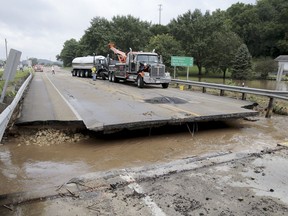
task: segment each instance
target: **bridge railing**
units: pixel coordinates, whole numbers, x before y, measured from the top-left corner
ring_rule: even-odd
[[[0,112],[0,143],[2,139],[7,126],[14,111],[19,102],[22,97],[25,90],[29,83],[32,78],[32,74],[31,72],[28,78],[27,78],[18,91],[14,99],[11,104],[7,107],[6,108],[1,114]]]
[[[200,87],[202,88],[202,92],[205,93],[207,88],[220,90],[220,96],[224,96],[224,91],[228,91],[242,93],[242,100],[245,100],[247,94],[251,94],[263,96],[268,97],[270,98],[265,117],[270,118],[273,107],[273,103],[275,98],[283,100],[288,100],[288,91],[283,91],[269,90],[253,88],[236,86],[232,86],[228,85],[211,83],[192,81],[188,81],[176,79],[172,79],[171,82],[180,85],[187,85],[189,89],[193,87],[192,86]]]

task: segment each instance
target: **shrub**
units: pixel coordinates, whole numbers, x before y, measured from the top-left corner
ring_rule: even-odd
[[[275,61],[271,58],[260,58],[259,60],[258,58],[254,64],[254,69],[258,77],[262,79],[267,79],[268,75],[273,72],[277,72],[277,62]]]

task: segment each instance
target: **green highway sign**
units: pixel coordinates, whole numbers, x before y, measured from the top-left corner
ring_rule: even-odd
[[[185,57],[175,56],[171,56],[171,65],[174,66],[180,66],[189,67],[193,66],[193,57]]]

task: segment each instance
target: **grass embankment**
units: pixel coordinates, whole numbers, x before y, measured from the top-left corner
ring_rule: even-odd
[[[202,68],[202,78],[216,78],[223,79],[223,73],[221,72],[209,72],[204,69],[206,68]],[[183,67],[176,67],[175,78],[181,79],[186,79],[187,77],[187,68]],[[191,67],[189,67],[189,77],[199,77],[198,70],[199,69],[195,66]],[[277,78],[277,74],[269,74],[266,80],[276,80]],[[225,75],[226,80],[227,79],[231,79],[231,72],[229,71],[227,71]],[[281,80],[284,81],[288,81],[288,74],[284,75],[286,76],[283,75]],[[174,70],[173,68],[169,68],[170,73],[171,77],[173,77],[174,79]],[[256,74],[254,78],[255,79],[261,79],[260,75],[258,73],[258,75]]]
[[[9,103],[11,98],[14,98],[17,93],[18,89],[20,88],[22,84],[29,75],[30,74],[29,70],[25,70],[23,71],[17,71],[15,77],[13,81],[9,81],[8,88],[7,88],[4,100],[4,103]],[[3,71],[0,71],[0,89],[1,95],[3,90],[3,89],[5,82],[2,77],[3,75]]]

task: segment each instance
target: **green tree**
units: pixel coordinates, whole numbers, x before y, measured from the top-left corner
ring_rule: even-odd
[[[209,43],[212,33],[223,26],[222,20],[213,19],[213,18],[208,11],[203,15],[200,10],[196,9],[193,13],[190,10],[186,13],[181,16],[178,16],[177,20],[173,19],[168,25],[170,29],[171,34],[180,42],[184,51],[186,55],[194,58],[194,61],[198,68],[198,75],[202,75],[202,69],[208,56]]]
[[[259,17],[261,21],[261,33],[262,39],[261,43],[263,44],[263,52],[265,56],[269,56],[276,57],[281,54],[288,54],[288,35],[287,31],[288,27],[288,2],[285,0],[258,0],[256,7]]]
[[[76,56],[77,58],[77,54],[79,46],[78,42],[74,39],[71,39],[64,42],[63,48],[59,56],[58,55],[58,59],[63,61],[63,65],[64,67],[68,67],[72,65],[72,61]]]
[[[183,53],[181,50],[181,46],[179,42],[172,36],[168,34],[160,34],[162,35],[158,35],[151,37],[149,43],[146,48],[147,51],[152,51],[154,48],[157,53],[162,55],[163,59],[163,61],[166,65],[167,66],[171,65],[171,56],[179,55],[183,55]]]
[[[274,72],[276,72],[278,68],[278,66],[277,62],[273,59],[269,57],[264,57],[257,59],[254,64],[254,69],[258,77],[262,79],[266,79],[269,75],[269,73]]]
[[[226,13],[231,25],[231,29],[240,36],[245,44],[247,45],[253,56],[257,56],[261,55],[262,50],[261,35],[261,28],[260,21],[258,16],[257,11],[253,5],[241,3],[236,3],[231,6],[231,7],[227,9]]]
[[[287,32],[288,26],[288,0],[258,0],[256,5],[248,5],[241,3],[234,4],[226,11],[232,26],[233,31],[235,31],[243,40],[247,45],[253,56],[270,56],[275,57],[281,54],[288,54],[288,36]]]
[[[231,70],[232,72],[232,78],[236,79],[245,80],[250,79],[253,77],[252,70],[252,57],[246,45],[244,44],[242,44],[237,51],[234,58]]]
[[[164,34],[168,34],[169,33],[169,29],[168,26],[166,26],[159,24],[154,24],[156,25],[152,25],[150,28],[151,33],[155,36],[158,35]]]
[[[106,55],[107,53],[108,48],[108,44],[112,38],[112,28],[111,23],[107,20],[104,18],[96,17],[92,19],[90,23],[90,27],[86,30],[84,34],[81,38],[79,42],[79,50],[77,54],[79,56],[84,56],[96,54],[97,55]]]
[[[32,65],[33,66],[38,64],[38,59],[36,58],[29,58],[30,61],[31,59]]]
[[[131,48],[138,51],[143,50],[148,42],[151,35],[151,33],[149,29],[151,25],[150,23],[141,21],[137,18],[134,17],[130,15],[126,16],[116,16],[112,18],[111,27],[111,38],[110,42],[114,42],[119,49],[124,52],[127,52]]]
[[[208,53],[209,51],[208,57],[205,62],[205,66],[206,70],[210,68],[213,69],[214,72],[220,70],[223,74],[223,79],[227,78],[226,77],[226,73],[229,68],[231,68],[233,59],[235,54],[242,43],[242,42],[239,36],[235,33],[229,30],[225,31],[218,31],[214,32],[211,36],[211,40],[209,44],[209,46]]]

